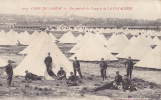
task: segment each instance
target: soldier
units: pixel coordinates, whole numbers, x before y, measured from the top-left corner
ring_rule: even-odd
[[[68,86],[77,86],[78,84],[77,83],[78,77],[74,75],[73,76],[73,72],[70,72],[70,76],[67,82]]]
[[[13,62],[10,60],[8,60],[8,64],[5,68],[5,70],[7,74],[8,77],[7,80],[8,87],[12,86],[11,85],[13,73],[13,69],[11,63]]]
[[[34,74],[27,71],[25,71],[26,75],[25,76],[25,80],[28,81],[29,79],[32,80],[41,80],[41,77],[38,76]]]
[[[110,89],[119,89],[119,87],[118,86],[122,84],[123,80],[121,74],[120,76],[119,71],[116,72],[115,80],[102,86],[92,90],[92,92],[101,91],[101,90]]]
[[[128,75],[124,75],[123,84],[123,91],[126,92],[126,90],[129,90],[130,92],[135,91],[137,91],[137,89],[133,83],[132,85],[131,79],[130,81],[129,77],[126,76]]]
[[[52,57],[50,57],[50,53],[47,54],[49,55],[45,58],[44,62],[46,65],[47,71],[49,75],[50,76],[54,78],[56,77],[56,76],[52,70]]]
[[[131,76],[130,77],[130,79],[131,79],[133,67],[133,62],[130,56],[129,56],[127,61],[125,62],[125,66],[127,66],[127,77]]]
[[[103,77],[103,82],[104,80],[107,76],[106,75],[107,64],[105,60],[104,62],[104,58],[101,58],[100,65],[100,69],[102,79]]]
[[[50,53],[48,53],[48,55],[45,59],[44,61],[46,65],[47,69],[47,72],[49,72],[50,68],[51,70],[52,62],[52,57],[50,57]]]
[[[80,77],[82,78],[82,76],[80,68],[80,64],[78,60],[77,61],[77,57],[75,57],[75,61],[73,61],[74,74],[76,77],[76,72],[78,71]]]
[[[58,80],[66,79],[66,74],[64,70],[63,71],[63,67],[60,67],[60,69],[57,74]]]

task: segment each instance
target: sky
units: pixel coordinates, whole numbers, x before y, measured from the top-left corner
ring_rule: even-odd
[[[0,0],[0,14],[9,14],[28,15],[48,16],[68,16],[73,15],[90,17],[101,18],[125,18],[142,19],[155,20],[159,18],[161,19],[161,0]],[[123,7],[121,8],[129,7],[133,9],[129,10],[121,10],[117,7]],[[85,8],[84,7],[89,9],[87,10],[76,10],[76,8]],[[62,8],[61,10],[57,10],[51,9],[55,7],[60,7]],[[46,10],[42,10],[43,6],[44,7],[48,8]],[[38,7],[42,8],[40,9],[34,9]],[[107,8],[110,9],[111,7],[111,10],[107,10]],[[102,8],[106,8],[106,10],[105,10]]]

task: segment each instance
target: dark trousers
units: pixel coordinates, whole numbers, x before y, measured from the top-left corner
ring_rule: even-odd
[[[76,77],[76,72],[78,71],[80,77],[82,78],[82,76],[80,68],[74,68],[74,74]]]
[[[47,71],[49,75],[49,76],[53,76],[56,77],[56,76],[52,70],[52,68],[51,64],[46,64]]]
[[[7,82],[8,86],[11,86],[12,79],[12,75],[8,75]]]
[[[102,69],[100,70],[101,72],[101,76],[103,79],[103,80],[107,77],[106,74],[106,69]]]
[[[104,85],[95,89],[92,90],[96,91],[94,92],[103,90],[113,88],[113,82],[112,82],[108,84],[106,84]]]
[[[131,76],[130,77],[131,80],[132,73],[132,69],[127,69],[127,77]]]

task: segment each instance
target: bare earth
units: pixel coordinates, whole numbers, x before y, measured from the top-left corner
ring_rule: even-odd
[[[66,84],[66,80],[45,80],[28,82],[28,83],[24,81],[24,77],[16,76],[13,77],[13,81],[12,83],[13,87],[7,88],[6,81],[7,76],[5,75],[4,74],[4,68],[0,68],[0,98],[3,99],[7,98],[11,100],[16,99],[23,100],[21,99],[28,100],[33,100],[37,98],[42,99],[46,99],[51,100],[49,99],[54,98],[58,100],[63,99],[68,99],[73,100],[78,99],[82,100],[83,99],[88,98],[87,100],[91,99],[96,100],[100,99],[99,96],[104,100],[104,99],[108,100],[109,99],[105,97],[109,97],[113,99],[118,98],[151,98],[151,100],[161,100],[161,80],[160,75],[161,77],[161,71],[154,70],[150,69],[134,68],[132,81],[136,86],[138,90],[139,91],[133,92],[128,92],[130,91],[123,92],[123,90],[105,90],[93,93],[91,91],[92,89],[114,80],[115,72],[119,71],[122,76],[126,74],[126,70],[123,64],[123,60],[118,60],[120,61],[108,63],[110,64],[107,70],[107,74],[108,78],[104,81],[103,82],[100,76],[99,64],[97,63],[85,62],[81,62],[81,69],[84,77],[83,78],[80,82],[79,86],[69,87]],[[14,66],[15,68],[21,61],[26,56],[22,55],[18,55],[18,51],[19,52],[25,48],[25,46],[19,46],[21,47],[15,46],[0,46],[0,57],[2,58],[6,61],[9,59],[15,61]],[[60,49],[66,53],[70,48],[72,48],[65,47]],[[65,55],[69,56],[71,55],[67,54]]]

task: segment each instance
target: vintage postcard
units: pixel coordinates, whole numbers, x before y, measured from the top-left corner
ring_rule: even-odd
[[[80,100],[161,100],[161,20],[161,0],[0,0],[0,100]]]

